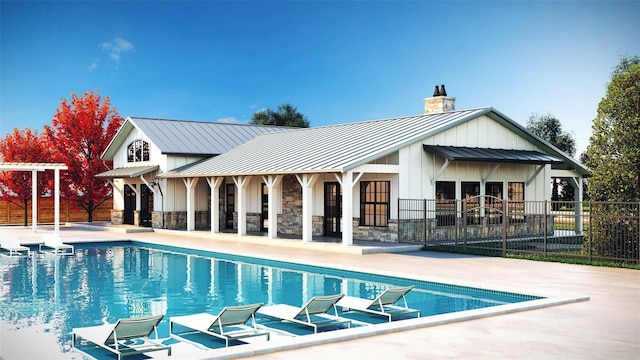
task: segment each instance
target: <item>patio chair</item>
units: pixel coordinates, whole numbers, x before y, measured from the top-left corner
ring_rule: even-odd
[[[370,299],[348,296],[343,297],[336,305],[340,307],[345,311],[349,311],[354,310],[379,315],[388,317],[390,323],[393,317],[399,315],[408,315],[417,314],[417,317],[420,317],[420,310],[408,308],[405,295],[415,287],[413,286],[407,286],[405,287],[398,287],[388,288],[374,299]],[[394,305],[401,299],[403,300],[403,306]]]
[[[261,330],[256,327],[255,312],[264,304],[260,303],[255,304],[234,306],[228,306],[224,308],[216,315],[208,313],[203,313],[181,316],[175,316],[170,318],[170,333],[182,339],[183,338],[180,334],[175,332],[175,324],[225,340],[225,346],[228,347],[231,341],[250,337],[261,336],[265,336],[268,341],[270,338],[270,332],[265,330]],[[246,324],[251,318],[251,325]]]
[[[0,248],[8,252],[8,256],[13,257],[17,257],[30,256],[30,249],[27,247],[20,244],[16,235],[11,234],[3,233],[0,239]]]
[[[74,246],[72,245],[63,243],[59,235],[55,233],[50,233],[48,234],[42,234],[43,243],[39,244],[39,252],[49,252],[57,255],[74,255]],[[43,251],[43,247],[45,250]]]
[[[320,328],[327,327],[331,327],[344,324],[351,328],[351,320],[339,317],[336,304],[345,294],[336,294],[338,295],[318,296],[314,297],[301,307],[292,306],[287,304],[280,304],[262,307],[258,313],[266,316],[276,318],[280,320],[287,321],[312,327],[316,334]],[[334,316],[328,313],[333,308]]]
[[[157,336],[157,326],[165,315],[157,315],[155,316],[121,319],[115,324],[109,324],[97,326],[78,328],[72,329],[72,347],[77,348],[78,339],[81,338],[111,352],[116,354],[118,360],[125,356],[145,353],[150,352],[167,350],[170,357],[171,353],[171,346],[162,344]],[[152,333],[154,334],[154,339],[149,338]]]

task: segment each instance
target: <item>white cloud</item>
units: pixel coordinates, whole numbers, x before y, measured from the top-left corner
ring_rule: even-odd
[[[100,59],[94,59],[90,65],[89,68],[90,71],[95,70],[99,65],[99,63]]]
[[[110,42],[104,42],[100,44],[100,48],[108,52],[109,56],[115,61],[117,62],[120,60],[120,56],[123,54],[131,53],[135,51],[134,45],[130,42],[121,38],[116,38]]]

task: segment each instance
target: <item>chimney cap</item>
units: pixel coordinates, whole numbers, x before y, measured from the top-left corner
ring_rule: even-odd
[[[445,90],[445,86],[446,85],[442,84],[440,90],[440,96],[447,96],[446,89]]]
[[[434,94],[433,92],[433,97],[438,97],[442,96],[446,97],[447,95],[446,91],[445,86],[443,83],[440,87],[437,85],[435,85]]]

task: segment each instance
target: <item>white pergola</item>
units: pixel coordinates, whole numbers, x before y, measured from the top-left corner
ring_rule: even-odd
[[[54,170],[54,232],[59,234],[60,222],[60,170],[67,170],[68,168],[65,164],[57,163],[29,163],[7,162],[0,162],[0,171],[31,171],[32,175],[32,231],[37,232],[38,206],[37,207],[38,197],[37,172],[48,170]]]

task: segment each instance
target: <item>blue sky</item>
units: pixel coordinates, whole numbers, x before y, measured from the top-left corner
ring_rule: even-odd
[[[312,126],[418,114],[423,111],[423,99],[432,95],[435,84],[446,84],[448,94],[457,98],[456,109],[491,106],[524,125],[532,113],[556,115],[566,131],[574,132],[579,152],[587,146],[598,103],[605,93],[610,74],[623,55],[640,55],[640,1],[487,2],[446,1],[284,1],[280,2],[148,1],[0,1],[0,136],[15,128],[40,130],[50,122],[62,99],[94,89],[109,97],[122,117],[132,116],[247,123],[255,111],[289,102],[308,117]]]

